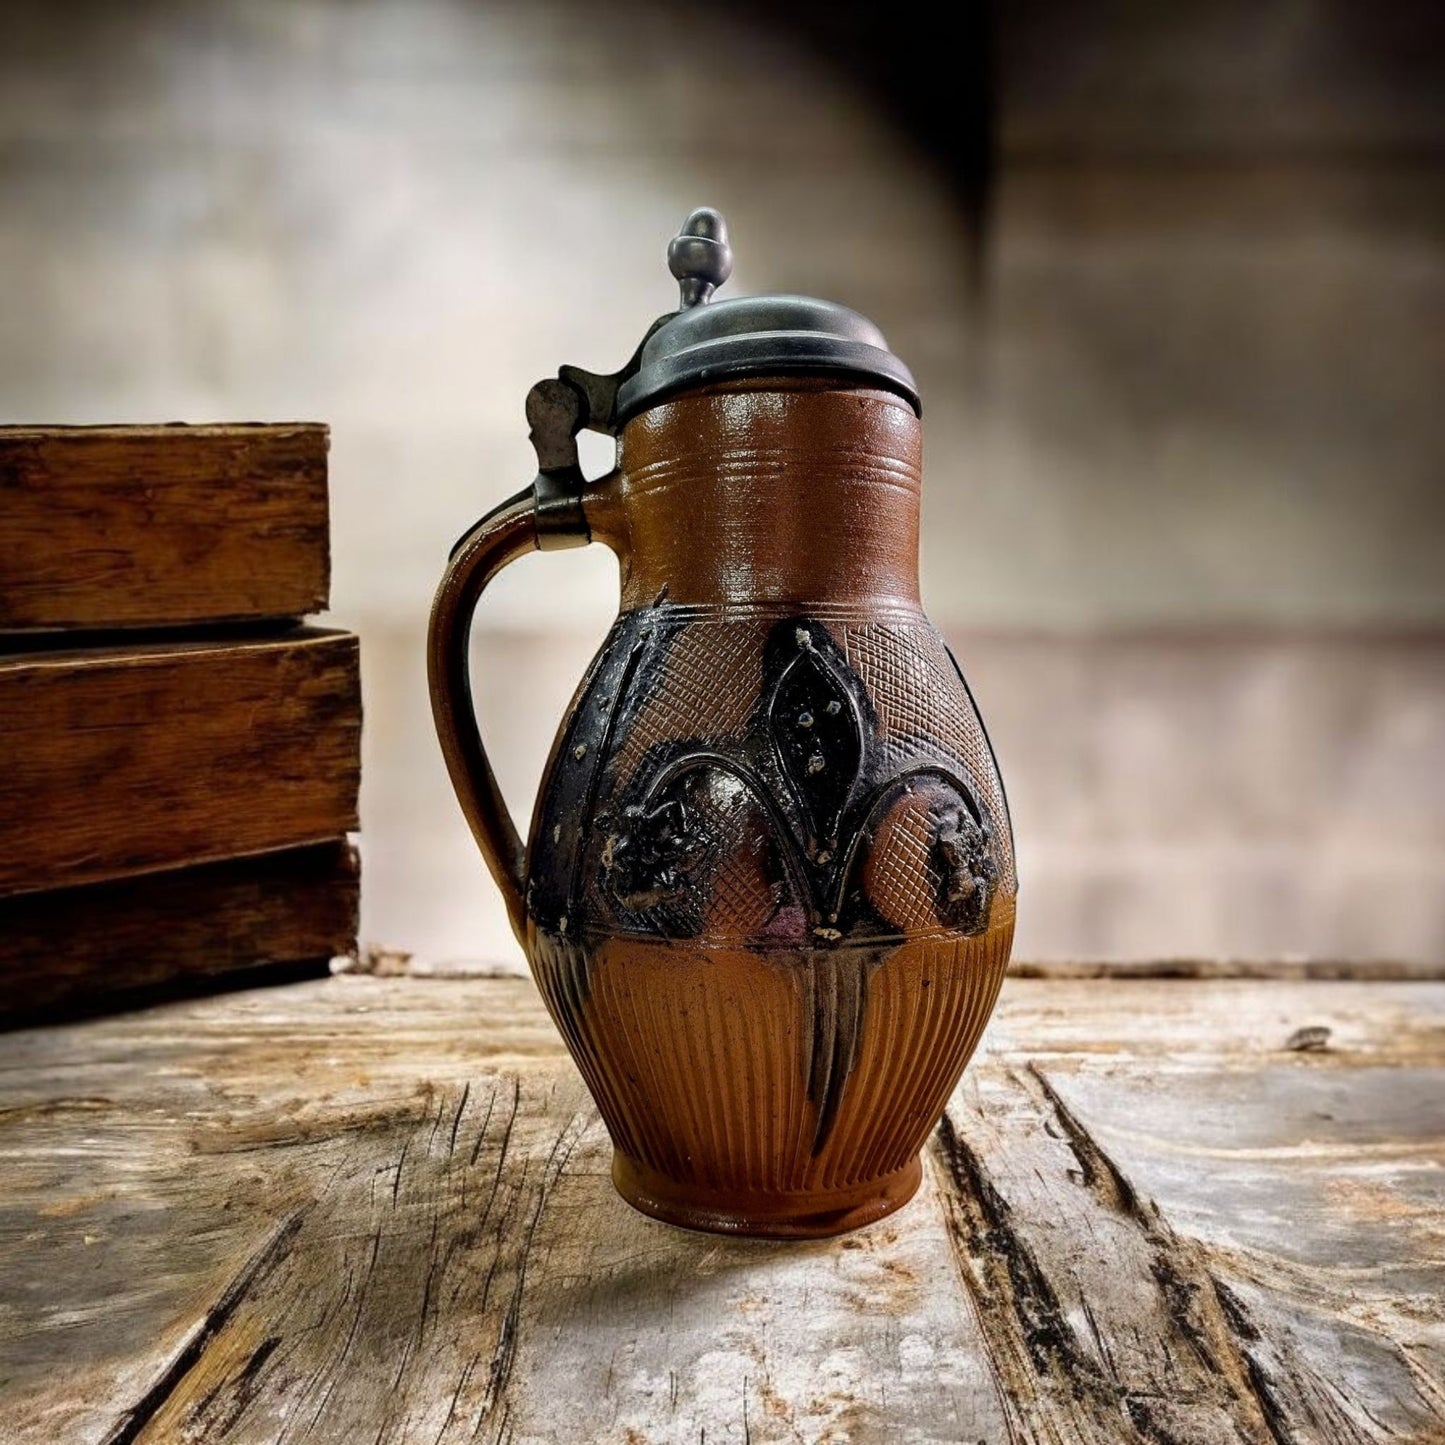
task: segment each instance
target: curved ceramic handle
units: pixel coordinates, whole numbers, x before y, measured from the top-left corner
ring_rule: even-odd
[[[503,896],[514,933],[525,946],[525,850],[489,762],[476,721],[470,684],[469,645],[473,616],[484,588],[510,562],[533,549],[552,550],[585,545],[592,539],[584,507],[584,491],[601,491],[617,474],[588,485],[580,468],[576,437],[584,425],[607,431],[619,377],[603,377],[565,367],[567,375],[538,382],[527,395],[526,410],[539,469],[535,482],[485,515],[454,547],[431,611],[428,645],[429,686],[436,728],[451,779],[474,837]]]
[[[465,535],[454,550],[438,590],[431,613],[428,644],[429,687],[437,733],[455,791],[474,836],[505,901],[509,919],[520,940],[524,933],[524,848],[490,764],[475,717],[470,683],[469,644],[474,611],[483,590],[505,565],[538,546],[534,488],[528,487],[494,509]]]

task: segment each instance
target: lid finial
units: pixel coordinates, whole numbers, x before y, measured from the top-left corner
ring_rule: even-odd
[[[717,210],[701,206],[689,213],[679,234],[670,242],[667,254],[669,269],[680,285],[680,309],[684,310],[707,302],[716,288],[722,285],[731,274],[733,262],[725,218]]]

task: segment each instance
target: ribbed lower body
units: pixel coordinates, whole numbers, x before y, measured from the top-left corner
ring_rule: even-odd
[[[726,948],[627,936],[587,944],[534,933],[531,952],[536,979],[602,1114],[615,1146],[614,1181],[626,1200],[650,1215],[690,1228],[763,1236],[827,1236],[873,1221],[906,1203],[919,1185],[918,1156],[988,1021],[1006,968],[1013,932],[1012,910],[981,936],[918,939],[882,949],[861,946],[799,951]]]

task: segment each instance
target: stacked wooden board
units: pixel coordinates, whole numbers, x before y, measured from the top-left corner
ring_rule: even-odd
[[[327,428],[295,425],[54,428],[0,427],[0,1018],[82,1006],[149,986],[209,978],[259,966],[318,962],[354,951],[359,868],[347,835],[357,828],[361,712],[357,642],[353,635],[303,624],[329,604]]]

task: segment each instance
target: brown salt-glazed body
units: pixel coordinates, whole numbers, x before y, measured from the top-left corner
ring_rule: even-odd
[[[620,428],[618,470],[581,490],[582,534],[612,547],[622,566],[622,611],[571,704],[547,765],[524,856],[469,718],[456,722],[465,685],[465,630],[458,627],[490,575],[541,537],[545,471],[532,504],[515,498],[460,543],[433,618],[433,687],[441,739],[469,817],[504,893],[542,995],[597,1103],[615,1146],[613,1181],[644,1212],[692,1228],[775,1236],[829,1235],[880,1218],[908,1200],[921,1180],[920,1151],[978,1041],[1002,982],[1014,929],[1016,878],[1007,806],[991,748],[955,660],[921,609],[918,587],[921,422],[906,397],[846,376],[762,376],[697,386],[658,399]]]

